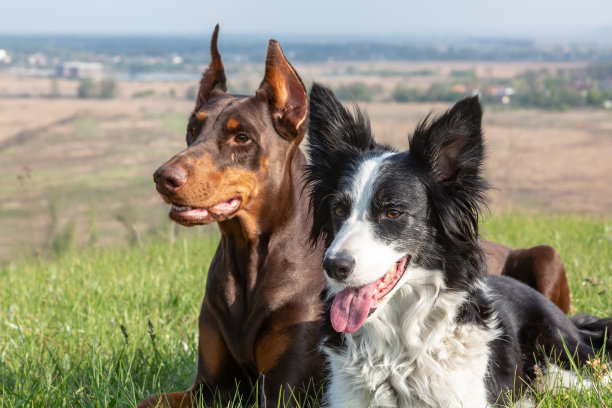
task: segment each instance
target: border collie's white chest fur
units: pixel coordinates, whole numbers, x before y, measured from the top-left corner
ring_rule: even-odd
[[[443,274],[438,271],[431,271],[410,267],[406,272],[406,280],[384,308],[368,319],[361,329],[351,335],[345,335],[346,349],[325,348],[331,367],[330,386],[326,394],[326,406],[335,408],[344,407],[458,407],[457,401],[461,402],[463,407],[487,407],[487,397],[485,381],[489,356],[489,344],[496,336],[496,330],[487,330],[472,324],[456,324],[455,318],[464,298],[460,293],[444,291]]]

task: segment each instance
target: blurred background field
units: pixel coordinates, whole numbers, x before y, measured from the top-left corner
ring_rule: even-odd
[[[49,69],[53,62],[32,65],[23,55],[21,65],[14,62],[0,70],[0,153],[3,181],[0,188],[0,258],[5,260],[90,245],[122,244],[166,228],[164,205],[155,193],[151,175],[157,166],[184,148],[185,121],[192,109],[199,75],[206,62],[206,39],[202,39],[197,61],[178,72],[166,72],[171,80],[121,79],[125,68],[102,65],[103,71],[66,78]],[[489,155],[486,170],[496,189],[491,192],[491,207],[494,213],[519,208],[527,211],[587,214],[607,218],[612,212],[612,188],[607,177],[612,171],[612,110],[605,106],[612,98],[612,63],[581,61],[560,62],[450,61],[344,61],[302,62],[297,58],[296,67],[308,85],[315,80],[331,85],[346,102],[359,102],[370,113],[377,138],[401,149],[406,148],[409,133],[427,113],[444,111],[452,101],[474,92],[480,92],[485,104],[485,128]],[[253,93],[262,77],[265,41],[261,41],[257,62],[234,62],[240,58],[229,52],[226,61],[230,89],[246,94]],[[529,93],[540,85],[534,100],[556,97],[555,105],[535,107],[517,100],[525,95],[511,82],[524,83],[530,77]],[[95,54],[88,59],[105,60],[106,54]],[[597,81],[588,75],[597,68],[600,72]],[[140,71],[158,78],[163,72]],[[167,66],[161,62],[151,64],[159,70]],[[595,104],[589,97],[596,92],[600,96]],[[171,54],[156,58],[160,61],[171,60]],[[100,95],[104,86],[111,89],[107,95]],[[178,81],[174,76],[193,78]],[[286,54],[298,54],[289,47]],[[574,96],[563,99],[564,92]]]

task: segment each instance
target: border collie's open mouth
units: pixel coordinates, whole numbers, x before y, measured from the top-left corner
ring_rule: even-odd
[[[347,287],[337,294],[333,302],[330,313],[331,321],[333,328],[338,332],[352,333],[359,329],[371,313],[379,306],[386,295],[388,295],[397,284],[406,270],[409,262],[409,256],[404,256],[381,278],[367,285],[357,288],[351,287]]]
[[[207,224],[216,221],[226,219],[238,210],[242,202],[241,197],[234,197],[210,207],[194,207],[176,204],[173,203],[169,212],[169,217],[173,220],[183,225],[192,225]]]

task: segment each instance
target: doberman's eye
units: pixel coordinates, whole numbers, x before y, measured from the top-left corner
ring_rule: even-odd
[[[188,128],[186,135],[186,141],[189,146],[192,142],[193,142],[194,138],[193,134],[195,130],[194,128]]]
[[[346,216],[346,209],[342,206],[337,206],[333,208],[333,210],[336,216],[343,218]]]
[[[402,213],[399,211],[395,209],[391,209],[386,212],[387,219],[388,218],[393,219],[399,217]]]
[[[246,134],[242,133],[240,133],[234,137],[234,142],[238,144],[243,144],[247,143],[250,139]]]

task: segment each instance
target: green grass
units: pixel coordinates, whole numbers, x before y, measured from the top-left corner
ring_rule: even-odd
[[[152,238],[139,246],[74,251],[54,259],[39,258],[0,266],[0,407],[78,406],[89,407],[128,407],[152,393],[185,389],[191,384],[195,370],[197,339],[197,319],[204,291],[207,269],[218,239],[216,234],[201,229],[178,234],[173,240],[168,237]],[[515,246],[523,246],[548,243],[558,248],[566,263],[576,311],[612,316],[612,297],[609,291],[612,286],[612,221],[574,216],[513,214],[492,217],[482,224],[488,238]],[[535,395],[540,407],[570,407],[601,406],[596,392],[590,388],[587,393],[571,390],[555,394],[547,390]],[[598,390],[607,406],[612,406],[612,390],[600,385]]]
[[[69,254],[54,260],[36,260],[3,266],[0,270],[0,365],[0,407],[34,406],[85,406],[100,407],[127,406],[146,395],[169,387],[176,390],[188,387],[193,378],[196,356],[196,322],[204,290],[207,268],[216,246],[217,236],[197,234],[195,238],[177,238],[172,245],[164,239],[156,239],[139,248],[85,250]]]

